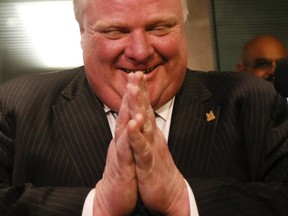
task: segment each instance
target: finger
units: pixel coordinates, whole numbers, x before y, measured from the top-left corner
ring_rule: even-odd
[[[133,155],[131,148],[127,139],[127,127],[128,123],[130,120],[130,115],[128,107],[128,102],[129,98],[128,97],[129,93],[127,89],[129,88],[127,88],[125,92],[123,97],[118,115],[118,117],[116,121],[115,132],[115,145],[116,153],[117,153],[116,157],[119,161],[119,164],[122,164],[123,167],[128,167],[134,165],[135,167]],[[128,83],[127,86],[129,85]]]
[[[130,75],[128,81],[131,85],[129,85],[129,97],[128,104],[130,112],[130,116],[135,119],[135,115],[136,116],[140,114],[144,117],[144,121],[142,125],[138,125],[141,131],[145,133],[150,131],[150,132],[156,127],[156,123],[153,109],[150,105],[150,102],[148,93],[146,89],[146,79],[145,74],[144,76],[142,72],[135,72],[137,73]]]
[[[129,115],[127,93],[126,91],[123,96],[120,108],[118,114],[118,116],[116,120],[115,131],[115,136],[114,136],[117,141],[125,129],[130,119],[130,113]]]
[[[129,74],[128,79],[129,87],[131,87],[130,91],[131,95],[130,94],[132,100],[129,100],[129,102],[133,102],[133,106],[129,107],[132,109],[131,110],[137,109],[143,107],[147,108],[150,104],[149,94],[147,93],[146,86],[146,76],[141,72],[134,72],[136,73]]]
[[[139,124],[143,124],[144,123],[140,123],[144,121],[143,117],[141,115],[137,115],[135,119],[131,120],[128,125],[127,130],[128,137],[129,143],[133,152],[134,159],[136,164],[136,169],[137,169],[144,172],[149,171],[153,165],[153,156],[151,146],[143,134],[139,129]]]

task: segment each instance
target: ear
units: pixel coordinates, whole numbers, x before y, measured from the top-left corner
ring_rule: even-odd
[[[244,64],[241,64],[239,62],[236,66],[236,70],[239,72],[244,72],[245,71],[245,67]]]
[[[84,47],[84,39],[85,41],[84,34],[84,30],[80,29],[81,37],[80,46],[81,44],[82,51]]]

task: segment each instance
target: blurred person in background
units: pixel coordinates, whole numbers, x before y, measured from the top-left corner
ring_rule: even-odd
[[[238,72],[246,72],[271,82],[273,80],[273,76],[276,64],[280,60],[288,57],[288,51],[284,43],[280,39],[275,36],[271,35],[264,34],[262,35],[258,35],[247,41],[245,45],[243,46],[241,63],[238,63],[236,67]]]

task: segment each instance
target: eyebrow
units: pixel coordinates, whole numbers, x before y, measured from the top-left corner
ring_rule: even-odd
[[[167,24],[176,25],[176,24],[178,21],[179,20],[177,16],[171,16],[167,17],[162,17],[164,18],[158,17],[156,18],[151,20],[150,23],[155,24],[160,24],[164,23]]]
[[[174,26],[178,24],[179,18],[176,16],[171,16],[167,17],[162,16],[164,17],[159,17],[153,18],[147,22],[146,26],[148,27],[157,25],[166,24],[164,25]],[[107,21],[107,23],[104,19],[103,21],[99,21],[94,24],[93,27],[95,29],[100,29],[111,28],[116,27],[114,28],[122,27],[126,28],[127,26],[126,22],[118,21]]]

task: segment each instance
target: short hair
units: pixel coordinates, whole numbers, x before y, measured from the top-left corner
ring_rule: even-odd
[[[88,0],[73,0],[74,10],[75,17],[80,26],[82,26],[81,17],[82,17],[82,13],[84,9],[85,3],[84,1],[90,1]],[[186,22],[188,18],[189,13],[187,0],[181,0],[183,14],[183,18],[184,22]]]
[[[189,12],[188,8],[188,4],[187,0],[181,0],[183,14],[183,18],[184,22],[186,22],[188,18]]]

